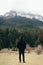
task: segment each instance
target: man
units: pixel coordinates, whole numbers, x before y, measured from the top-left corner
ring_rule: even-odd
[[[21,63],[21,56],[22,54],[24,64],[25,62],[24,51],[25,51],[26,45],[26,44],[23,37],[22,36],[19,42],[18,41],[17,47],[19,50],[19,60]]]

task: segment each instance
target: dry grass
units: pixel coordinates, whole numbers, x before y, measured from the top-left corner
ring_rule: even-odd
[[[40,45],[38,45],[35,50],[36,50],[37,55],[38,54],[41,54],[42,52],[42,46]]]
[[[38,55],[33,51],[30,53],[25,53],[25,57],[26,63],[20,62],[22,63],[19,63],[18,56],[18,52],[12,53],[0,53],[0,65],[43,65],[43,54],[39,55]]]

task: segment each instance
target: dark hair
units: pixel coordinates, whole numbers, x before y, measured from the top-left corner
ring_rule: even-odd
[[[21,40],[24,40],[24,37],[22,35]]]

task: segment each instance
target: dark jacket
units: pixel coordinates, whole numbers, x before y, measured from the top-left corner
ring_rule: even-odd
[[[24,40],[20,40],[17,45],[17,47],[19,50],[20,51],[24,51],[26,47],[26,44]]]

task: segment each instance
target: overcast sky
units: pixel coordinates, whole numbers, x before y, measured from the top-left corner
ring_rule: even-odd
[[[0,0],[0,15],[5,13],[6,12],[11,10],[18,11],[30,12],[31,13],[43,15],[43,0]]]

